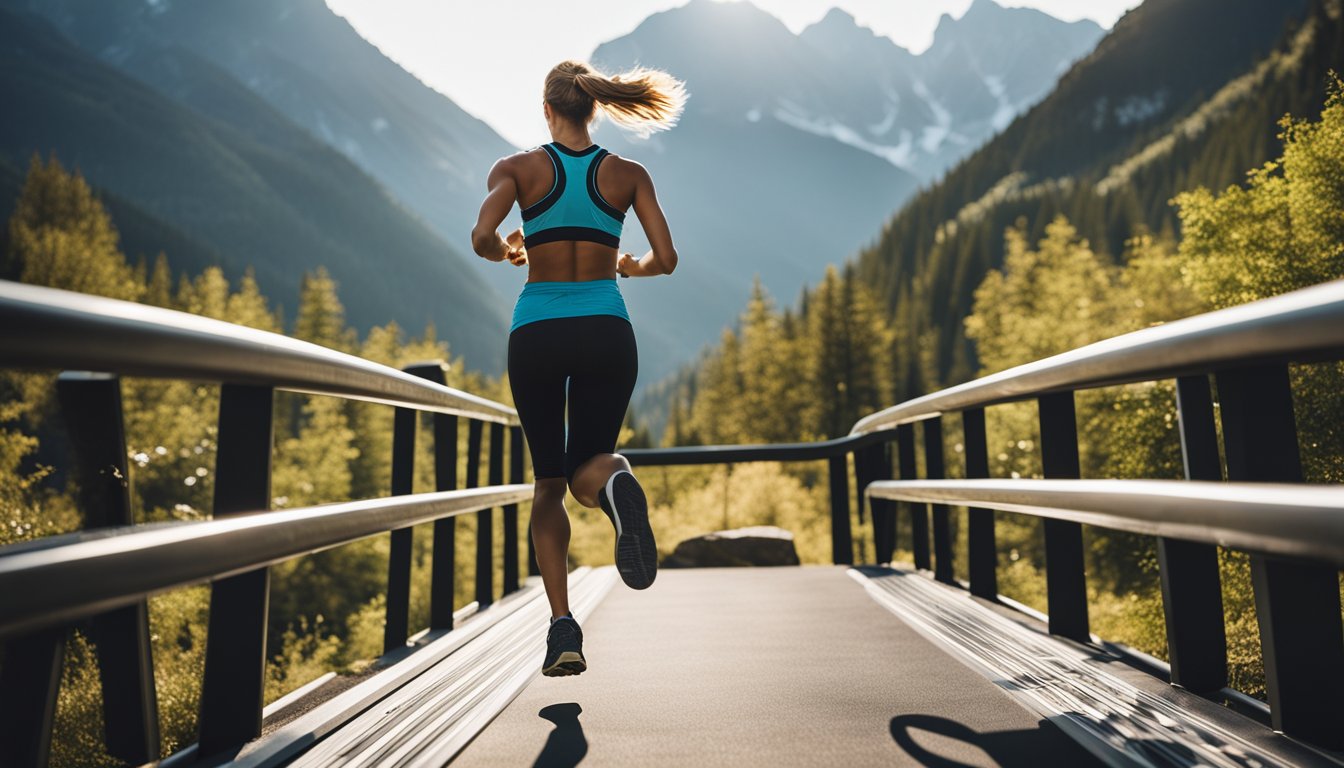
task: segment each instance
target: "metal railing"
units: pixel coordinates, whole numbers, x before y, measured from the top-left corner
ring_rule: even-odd
[[[998,600],[994,509],[1043,517],[1049,632],[1085,643],[1090,639],[1081,524],[1156,535],[1172,683],[1206,695],[1225,690],[1229,675],[1217,547],[1222,546],[1249,552],[1271,718],[1275,728],[1327,748],[1344,748],[1344,696],[1344,629],[1341,625],[1339,566],[1344,563],[1344,486],[1304,486],[1288,364],[1344,359],[1344,280],[1131,333],[904,402],[859,420],[848,437],[813,444],[689,447],[625,452],[632,464],[650,466],[772,461],[828,460],[834,563],[853,563],[848,463],[852,453],[862,517],[864,496],[870,500],[876,561],[888,563],[896,547],[896,500],[910,516],[914,566],[955,585],[950,505],[968,507],[967,564],[970,592],[985,599]],[[1077,390],[1174,378],[1186,481],[1082,481],[1074,397]],[[985,418],[987,406],[1034,400],[1038,407],[1044,480],[990,480]],[[960,412],[965,480],[946,480],[942,416]],[[917,477],[916,428],[923,434],[924,478]],[[1215,421],[1213,386],[1217,388],[1221,437]]]
[[[149,645],[146,597],[189,584],[211,582],[211,601],[198,734],[198,754],[209,755],[233,749],[261,733],[269,579],[268,565],[379,534],[390,533],[384,650],[406,647],[408,635],[413,525],[434,522],[430,580],[430,629],[452,628],[456,516],[476,512],[475,600],[483,606],[495,600],[493,509],[503,508],[502,595],[519,589],[518,503],[531,497],[531,484],[524,484],[523,436],[513,408],[445,386],[445,364],[436,361],[398,370],[295,339],[175,311],[0,280],[0,367],[66,370],[57,380],[58,400],[70,437],[86,530],[0,548],[0,639],[5,643],[0,675],[0,750],[7,766],[43,765],[49,748],[64,649],[71,624],[79,621],[92,634],[98,654],[108,752],[135,765],[159,758],[157,703]],[[119,375],[220,383],[213,520],[133,525]],[[334,396],[395,406],[390,497],[277,511],[269,511],[275,390]],[[435,493],[412,494],[415,436],[420,410],[433,413]],[[458,418],[468,419],[465,489],[458,489]],[[487,487],[479,487],[485,424],[489,424]],[[505,431],[508,435],[510,484],[504,484]]]
[[[46,749],[65,628],[79,617],[91,617],[103,662],[109,747],[122,756],[157,754],[144,598],[153,592],[213,578],[200,742],[202,755],[235,747],[259,731],[268,564],[381,531],[392,531],[386,645],[405,645],[410,571],[410,524],[435,519],[432,627],[451,626],[453,516],[478,510],[477,593],[483,604],[493,598],[491,508],[523,498],[521,434],[511,409],[442,386],[443,367],[436,364],[401,372],[290,339],[165,310],[0,282],[0,366],[104,370],[102,375],[63,375],[57,386],[83,479],[80,504],[94,530],[0,550],[0,629],[7,661],[0,669],[1,748],[31,764]],[[1322,746],[1340,747],[1343,707],[1337,689],[1344,676],[1338,568],[1344,561],[1344,505],[1339,487],[1304,486],[1287,367],[1292,362],[1344,359],[1344,281],[1117,337],[909,401],[862,419],[846,438],[804,444],[688,447],[625,452],[632,464],[644,466],[823,460],[828,461],[834,561],[852,563],[849,456],[861,496],[870,500],[877,562],[888,562],[895,549],[897,512],[910,515],[914,565],[954,584],[951,506],[968,506],[968,587],[976,596],[997,599],[994,509],[1044,517],[1049,630],[1082,643],[1090,640],[1081,530],[1082,523],[1157,536],[1172,682],[1197,692],[1219,691],[1227,684],[1227,663],[1217,546],[1249,551],[1274,727]],[[130,528],[118,381],[108,374],[185,378],[222,383],[214,521]],[[272,393],[277,389],[342,396],[396,405],[391,498],[268,513]],[[1073,393],[1079,389],[1174,378],[1185,472],[1189,481],[1082,481]],[[984,409],[1018,400],[1038,403],[1044,480],[990,480]],[[415,410],[435,412],[437,493],[411,495]],[[457,491],[457,417],[469,418],[466,486],[478,487],[484,423],[490,424],[488,489]],[[960,412],[965,480],[946,480],[942,416]],[[517,587],[517,545],[505,548],[505,591]],[[505,540],[517,543],[516,508],[505,507]],[[511,485],[504,486],[504,430],[510,430]],[[923,441],[924,478],[917,478],[916,429]],[[155,564],[132,575],[132,561]],[[1219,436],[1211,384],[1217,386]]]

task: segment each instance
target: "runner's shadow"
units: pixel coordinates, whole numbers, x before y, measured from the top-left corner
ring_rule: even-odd
[[[553,723],[556,727],[550,733],[540,754],[534,763],[533,768],[572,768],[580,763],[588,751],[588,743],[578,718],[582,711],[580,704],[570,703],[549,705],[538,712],[538,716]]]
[[[913,714],[894,717],[890,723],[890,732],[897,744],[911,758],[928,768],[968,768],[972,765],[983,765],[987,756],[994,765],[1007,767],[1049,765],[1095,765],[1096,760],[1065,736],[1051,733],[1052,727],[1042,720],[1037,729],[979,732],[959,722],[938,716]],[[957,748],[951,742],[960,742],[972,748]],[[917,743],[916,734],[921,734],[924,744]]]

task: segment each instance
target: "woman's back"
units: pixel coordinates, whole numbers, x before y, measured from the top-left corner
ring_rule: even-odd
[[[515,156],[517,195],[523,213],[529,266],[528,282],[561,282],[612,279],[616,277],[616,258],[621,222],[634,201],[638,178],[635,164],[592,145],[578,150],[554,143]],[[557,204],[568,203],[567,210]]]

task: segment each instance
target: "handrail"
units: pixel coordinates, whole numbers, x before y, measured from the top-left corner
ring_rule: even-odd
[[[877,431],[955,411],[981,407],[1058,392],[1175,377],[1189,373],[1204,373],[1223,367],[1245,367],[1268,362],[1304,361],[1344,350],[1344,279],[1294,292],[1129,333],[1000,372],[901,403],[860,419],[851,430],[852,435]]]
[[[635,466],[658,466],[724,464],[771,461],[791,462],[824,460],[843,456],[850,452],[879,443],[891,436],[876,432],[816,442],[698,446],[682,446],[666,448],[625,450],[621,453]]]
[[[132,603],[150,594],[225,577],[416,524],[525,501],[531,496],[531,483],[392,497],[240,515],[206,521],[140,525],[61,535],[7,547],[0,554],[0,636],[9,636],[77,619]]]
[[[518,425],[516,411],[508,406],[420,378],[392,368],[297,339],[182,312],[50,288],[0,280],[0,364],[9,367],[88,370],[136,376],[259,385],[308,394],[329,395],[464,416],[485,421]]]
[[[1074,522],[1127,532],[1212,544],[1233,549],[1289,557],[1320,560],[1344,567],[1344,486],[1324,486],[1157,480],[1116,480],[961,479],[881,481],[867,485],[868,497],[902,501],[988,508]]]

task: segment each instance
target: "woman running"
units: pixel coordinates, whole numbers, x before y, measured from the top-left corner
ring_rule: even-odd
[[[591,142],[589,126],[601,112],[619,126],[643,135],[675,125],[686,96],[682,83],[663,72],[641,69],[609,78],[582,62],[566,61],[553,68],[545,79],[543,111],[554,142],[498,160],[487,177],[488,192],[472,234],[474,252],[487,260],[528,267],[528,279],[515,305],[508,346],[508,370],[516,408],[530,448],[535,482],[530,531],[552,615],[542,673],[547,676],[574,675],[586,670],[581,629],[569,611],[566,564],[571,529],[564,503],[566,488],[586,508],[600,507],[616,527],[615,561],[623,581],[635,590],[649,587],[657,574],[657,551],[647,512],[647,501],[626,460],[614,450],[637,375],[637,343],[615,278],[672,274],[679,260],[650,176],[641,164],[612,154]],[[617,253],[625,213],[633,207],[652,249],[642,258]],[[516,202],[520,207],[524,225],[503,238],[497,230]]]

